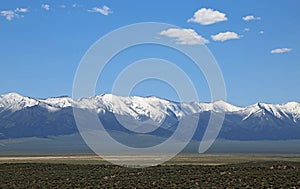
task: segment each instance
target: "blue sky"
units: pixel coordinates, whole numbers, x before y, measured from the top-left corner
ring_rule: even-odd
[[[168,0],[161,1],[157,0],[146,1],[130,0],[119,1],[113,0],[82,1],[76,0],[57,1],[35,0],[20,1],[14,0],[1,0],[0,8],[0,93],[17,92],[27,96],[43,98],[51,96],[71,95],[74,75],[82,57],[92,44],[102,36],[120,27],[140,22],[160,22],[173,24],[185,29],[191,29],[199,38],[207,40],[206,45],[214,55],[223,73],[226,85],[228,101],[237,105],[248,105],[259,101],[271,103],[281,103],[300,100],[300,52],[299,24],[300,14],[300,2],[295,0],[260,1],[252,0],[230,0],[226,1],[216,0],[197,1],[193,0],[180,1]],[[130,49],[124,54],[114,58],[111,62],[106,75],[106,82],[97,84],[97,94],[109,92],[113,79],[121,70],[119,66],[120,62],[130,63],[139,59],[154,57],[169,59],[175,62],[189,62],[175,52],[152,46],[145,46]],[[154,81],[147,81],[137,86],[133,91],[133,95],[153,95],[176,100],[176,93],[165,84]],[[210,101],[208,88],[203,76],[197,75],[191,71],[190,76],[196,80],[199,85],[200,101]],[[181,33],[176,33],[178,39]]]

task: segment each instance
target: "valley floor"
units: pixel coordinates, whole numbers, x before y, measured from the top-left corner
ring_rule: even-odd
[[[300,154],[225,154],[221,154],[216,153],[212,154],[190,154],[188,153],[184,154],[180,154],[169,160],[162,165],[215,165],[232,164],[252,162],[280,161],[291,162],[300,162]],[[148,155],[137,156],[125,155],[127,154],[117,156],[113,155],[107,156],[105,160],[100,157],[96,155],[89,154],[79,155],[51,155],[10,155],[8,156],[4,155],[0,155],[0,164],[7,163],[48,163],[75,164],[111,164],[107,160],[113,160],[117,158],[125,160],[123,162],[129,161],[133,161],[137,162],[142,159],[144,161],[150,160],[155,158],[155,155],[147,156]]]
[[[300,188],[300,156],[292,155],[269,155],[257,154],[253,155],[241,154],[182,154],[165,163],[165,164],[152,167],[136,169],[123,167],[110,164],[96,156],[36,156],[28,157],[22,156],[8,157],[0,156],[0,188],[175,188],[270,188]]]

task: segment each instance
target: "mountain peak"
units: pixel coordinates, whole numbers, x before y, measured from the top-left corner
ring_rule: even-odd
[[[31,107],[37,105],[38,103],[39,102],[35,99],[28,97],[23,96],[15,92],[14,92],[6,94],[2,95],[1,94],[0,101],[0,107],[5,109],[8,110],[13,111],[17,111],[27,107]]]
[[[50,111],[57,111],[63,108],[67,108],[76,105],[76,107],[89,108],[97,110],[98,112],[103,111],[108,111],[123,115],[129,115],[134,117],[143,116],[155,119],[159,117],[160,118],[170,113],[170,110],[178,118],[183,117],[181,116],[208,111],[232,113],[238,113],[247,117],[251,115],[261,115],[265,112],[268,112],[278,118],[283,118],[291,116],[296,120],[296,119],[300,118],[300,102],[289,102],[285,104],[271,104],[259,102],[250,106],[242,107],[236,106],[222,100],[220,100],[210,103],[193,102],[189,103],[179,102],[175,102],[154,96],[149,96],[145,97],[139,96],[132,96],[128,97],[124,96],[119,96],[112,94],[103,94],[88,98],[83,98],[78,100],[74,100],[68,96],[60,97],[54,97],[43,99],[36,99],[20,95],[19,93],[14,92],[3,95],[0,95],[0,109],[15,111],[22,109],[38,105],[45,108]]]
[[[244,108],[236,106],[222,100],[217,100],[219,101],[214,101],[213,104],[219,108],[225,111],[226,112],[234,112],[242,110]]]
[[[1,95],[2,98],[16,98],[14,99],[18,98],[22,98],[25,97],[16,92],[12,92],[10,93],[9,93]]]

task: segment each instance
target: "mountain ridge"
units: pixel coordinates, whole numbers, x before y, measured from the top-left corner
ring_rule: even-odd
[[[1,99],[5,97],[12,98],[18,97],[21,98],[25,98],[33,100],[41,101],[42,102],[46,102],[51,99],[68,99],[72,101],[79,101],[83,99],[99,98],[104,97],[108,95],[111,95],[115,97],[124,98],[139,98],[148,99],[152,98],[161,100],[162,101],[166,101],[174,103],[182,103],[189,104],[193,103],[212,104],[226,104],[234,107],[237,109],[245,109],[252,106],[259,105],[257,106],[266,105],[272,105],[281,106],[289,104],[300,104],[300,101],[291,101],[283,103],[269,103],[259,102],[245,106],[235,105],[228,102],[222,100],[218,100],[211,102],[202,102],[198,101],[186,102],[180,102],[154,96],[153,95],[149,96],[123,96],[115,95],[107,93],[102,94],[89,97],[85,97],[77,99],[73,99],[69,96],[65,95],[56,97],[38,98],[22,95],[16,92],[9,92],[11,93],[1,94],[0,97],[0,106],[1,104]]]
[[[197,102],[183,103],[171,101],[153,96],[148,97],[134,96],[127,97],[108,94],[99,95],[87,98],[82,98],[75,100],[69,97],[52,97],[44,99],[33,98],[24,96],[17,93],[9,93],[0,96],[0,138],[33,137],[31,136],[44,137],[51,135],[58,135],[78,133],[72,110],[74,108],[93,111],[112,129],[124,131],[118,121],[117,117],[120,117],[128,123],[137,127],[147,124],[150,127],[157,127],[161,126],[164,130],[158,133],[165,135],[165,131],[170,132],[174,131],[179,121],[184,118],[188,119],[199,115],[198,136],[202,136],[212,112],[220,113],[225,113],[225,118],[220,136],[224,138],[245,140],[268,139],[300,139],[300,102],[289,102],[282,104],[257,103],[249,106],[241,107],[233,105],[224,101],[217,101],[209,103],[201,102]],[[21,131],[27,134],[16,133]]]

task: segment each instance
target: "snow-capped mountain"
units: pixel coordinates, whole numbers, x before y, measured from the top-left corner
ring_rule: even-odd
[[[27,97],[21,96],[20,94],[14,93],[8,93],[10,94],[1,95],[0,98],[0,109],[1,107],[2,111],[4,110],[9,110],[13,112],[29,107],[31,107],[37,105],[38,105],[38,101],[34,99]]]
[[[15,93],[9,93],[4,95],[0,95],[0,109],[2,109],[2,111],[8,110],[12,112],[15,112],[24,109],[36,106],[39,106],[44,108],[50,111],[57,111],[63,108],[70,107],[72,106],[73,102],[72,98],[66,97],[53,98],[43,99],[36,99],[20,95],[21,94]]]
[[[154,97],[141,97],[137,96],[129,97],[116,96],[111,94],[106,94],[89,98],[84,98],[77,100],[73,100],[68,97],[62,97],[42,99],[37,99],[26,97],[16,93],[10,93],[5,95],[0,95],[0,105],[1,111],[8,111],[15,112],[20,110],[37,106],[45,109],[50,112],[58,111],[70,107],[76,107],[78,108],[94,110],[100,113],[110,112],[119,115],[129,116],[133,119],[138,119],[142,117],[152,120],[156,122],[160,122],[164,119],[166,115],[170,116],[174,116],[178,119],[191,114],[200,113],[206,111],[213,111],[218,112],[222,111],[227,112],[232,112],[242,110],[242,108],[234,106],[222,101],[217,101],[213,103],[201,103],[197,102],[187,103],[180,103]]]
[[[226,115],[220,137],[224,138],[244,140],[269,139],[291,139],[300,138],[300,102],[291,102],[284,104],[273,104],[259,103],[245,107],[241,107],[235,106],[223,101],[218,101],[210,103],[195,102],[185,103],[174,102],[155,97],[141,97],[137,96],[127,97],[116,96],[111,94],[107,94],[74,100],[68,97],[62,97],[42,99],[37,99],[23,96],[16,93],[8,93],[10,94],[0,95],[0,138],[12,138],[32,136],[37,136],[62,135],[77,132],[76,124],[74,120],[72,108],[77,108],[96,112],[101,120],[114,129],[123,131],[115,116],[121,116],[134,125],[138,125],[147,124],[157,128],[160,124],[164,130],[158,133],[174,130],[180,119],[196,116],[200,118],[199,125],[195,135],[202,136],[205,127],[209,119],[211,112],[224,112]]]

